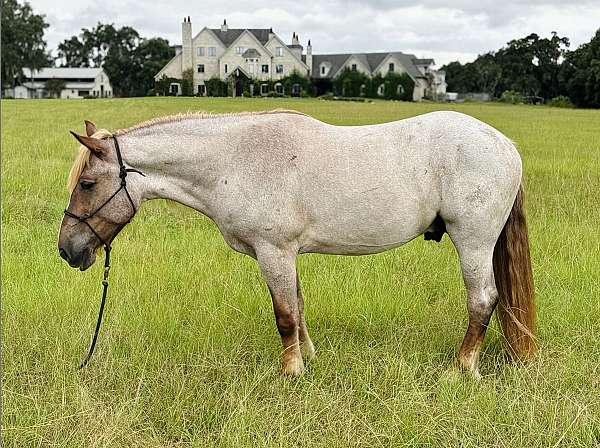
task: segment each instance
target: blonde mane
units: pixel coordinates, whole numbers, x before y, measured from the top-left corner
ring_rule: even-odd
[[[77,155],[69,173],[67,184],[68,191],[72,193],[76,187],[80,177],[83,171],[88,164],[91,152],[88,148],[83,145],[80,145]],[[98,129],[92,136],[92,138],[103,139],[111,137],[113,134],[105,129]]]
[[[162,124],[194,119],[209,119],[227,117],[235,117],[259,115],[263,115],[283,113],[302,115],[306,116],[307,114],[296,110],[280,109],[272,109],[274,110],[242,112],[222,113],[202,112],[187,112],[153,118],[125,129],[119,129],[116,134],[117,136],[122,135],[135,130],[146,128],[157,125]]]

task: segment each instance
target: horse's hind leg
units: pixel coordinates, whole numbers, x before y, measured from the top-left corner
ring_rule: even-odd
[[[314,346],[310,338],[307,327],[305,319],[304,310],[304,301],[302,292],[300,284],[300,280],[298,274],[297,274],[296,278],[297,294],[299,317],[299,334],[300,348],[303,356],[308,360],[313,359],[315,352]]]
[[[282,361],[283,370],[284,374],[296,375],[300,374],[304,367],[300,347],[299,333],[300,321],[296,280],[296,253],[268,246],[256,250],[257,259],[263,276],[268,286],[272,298],[277,328],[280,334],[283,346]]]
[[[457,361],[460,367],[464,368],[471,372],[476,378],[480,377],[478,366],[479,354],[489,321],[498,301],[498,295],[495,284],[492,261],[494,245],[491,239],[486,243],[479,242],[474,244],[468,241],[462,240],[459,235],[454,234],[453,241],[459,254],[463,277],[467,292],[467,306],[469,319],[468,328],[460,349]],[[453,236],[450,230],[449,235]]]

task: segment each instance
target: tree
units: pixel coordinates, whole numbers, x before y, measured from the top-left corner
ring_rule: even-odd
[[[66,87],[66,82],[61,79],[53,78],[46,81],[45,86],[45,90],[53,97],[60,97],[61,92]]]
[[[50,59],[46,51],[46,43],[44,39],[44,31],[49,25],[45,21],[45,16],[35,14],[28,3],[19,4],[17,0],[1,0],[1,9],[2,13],[1,22],[1,70],[2,82],[14,88],[15,82],[23,79],[23,68],[28,68],[32,70],[38,70],[49,64]]]
[[[58,47],[62,65],[66,66],[89,67],[103,67],[111,81],[115,94],[119,96],[139,96],[146,95],[151,89],[154,83],[154,76],[174,55],[174,51],[170,48],[167,40],[159,38],[142,39],[137,31],[131,27],[115,28],[114,24],[106,24],[98,23],[96,27],[89,29],[84,28],[79,36],[74,36],[62,42]]]
[[[576,50],[567,54],[561,68],[560,80],[572,102],[579,107],[600,107],[600,29],[598,29],[595,35],[590,42],[582,45]]]

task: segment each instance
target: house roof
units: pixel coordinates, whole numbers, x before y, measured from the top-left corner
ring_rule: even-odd
[[[228,47],[246,30],[253,34],[262,45],[265,45],[269,39],[269,35],[272,31],[269,29],[234,29],[230,28],[226,31],[221,31],[221,29],[213,29],[209,29],[217,36],[226,47]]]
[[[254,48],[250,48],[245,51],[244,52],[242,55],[243,58],[260,58],[261,54],[255,49]]]
[[[87,68],[62,67],[58,68],[50,67],[46,67],[38,71],[34,71],[32,76],[31,70],[27,68],[22,69],[26,79],[48,79],[52,78],[65,79],[75,79],[94,78],[103,71],[102,68]]]
[[[400,52],[383,52],[379,53],[358,53],[336,54],[329,54],[313,55],[313,67],[317,67],[324,62],[329,62],[331,65],[331,69],[325,76],[321,76],[320,71],[316,70],[314,72],[316,77],[328,78],[336,74],[348,59],[353,56],[363,63],[367,67],[371,73],[389,56],[392,55],[398,59],[411,77],[415,78],[423,76],[416,66],[417,58],[413,55]]]
[[[430,58],[425,58],[427,59],[415,59],[415,64],[418,65],[430,65],[434,64],[434,60]]]

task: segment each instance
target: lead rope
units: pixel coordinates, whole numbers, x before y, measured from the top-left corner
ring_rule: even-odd
[[[101,301],[96,325],[92,340],[86,356],[78,368],[80,370],[85,367],[93,354],[96,344],[102,320],[104,311],[107,294],[109,283],[108,281],[110,269],[110,255],[111,247],[106,244],[104,248],[105,252],[105,259],[103,279],[102,283],[103,289]]]
[[[104,271],[102,284],[103,288],[102,296],[96,326],[88,352],[78,369],[79,371],[86,366],[94,352],[101,324],[104,311],[109,283],[108,281],[110,269],[110,256],[112,239],[105,241],[89,223],[88,219],[92,217],[105,206],[122,190],[124,190],[135,215],[136,210],[135,205],[126,187],[126,178],[128,173],[132,172],[145,176],[142,172],[136,169],[125,167],[117,138],[113,135],[112,137],[114,141],[118,164],[120,168],[119,176],[121,179],[120,187],[99,207],[93,212],[86,216],[79,216],[67,210],[63,211],[65,215],[76,219],[85,224],[100,241],[104,245],[105,257]]]

